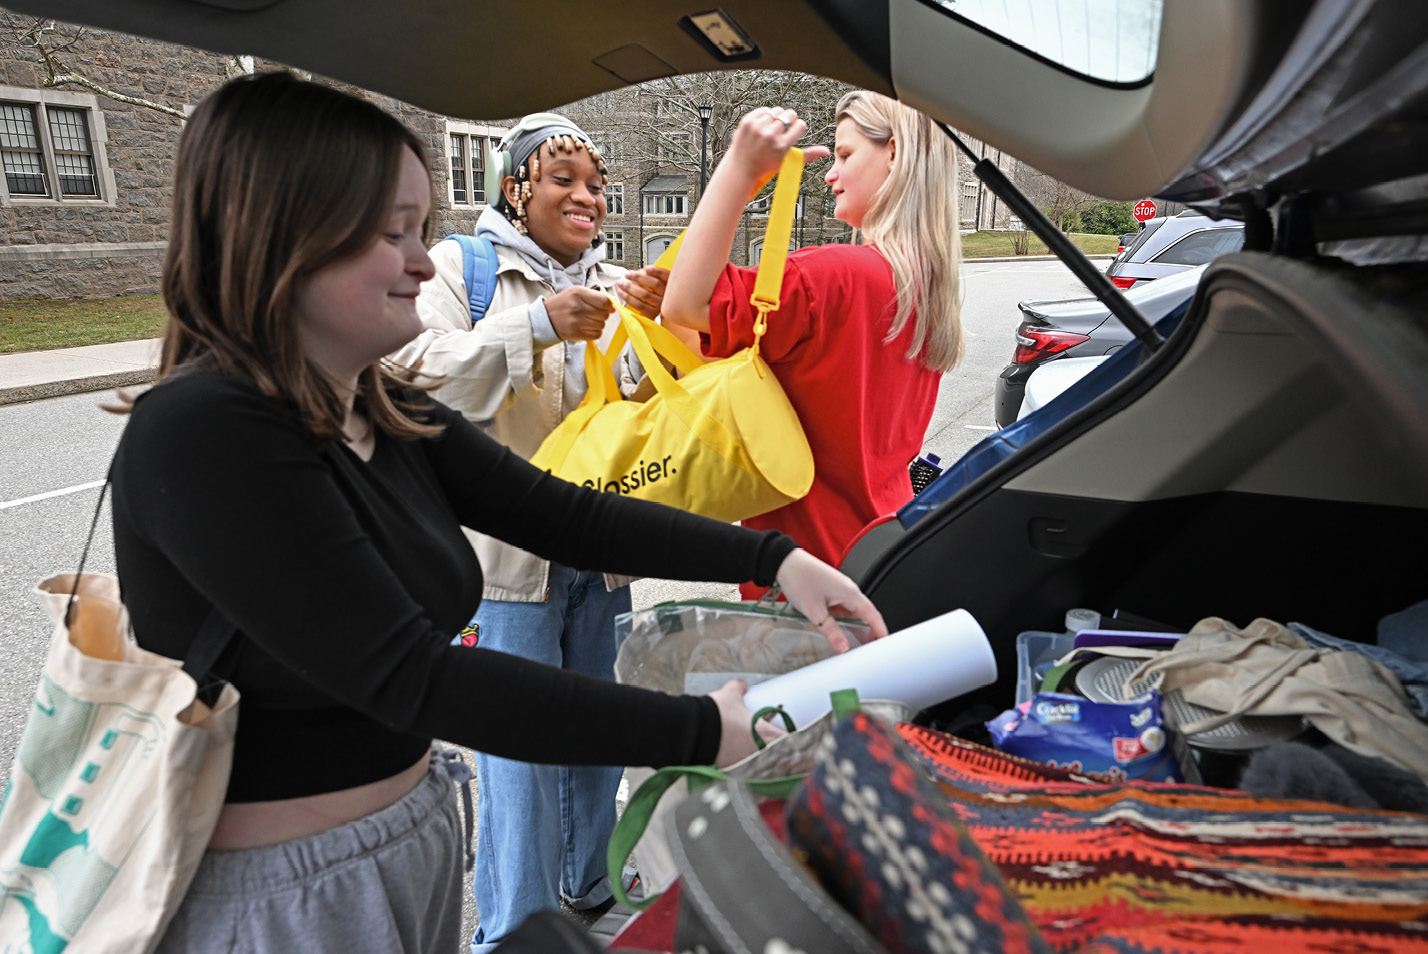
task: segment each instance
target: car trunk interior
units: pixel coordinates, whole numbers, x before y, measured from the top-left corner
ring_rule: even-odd
[[[1010,697],[1016,669],[1015,636],[1024,630],[1061,630],[1066,609],[1080,607],[1146,618],[1179,630],[1214,615],[1241,627],[1257,617],[1304,624],[1347,639],[1374,643],[1378,619],[1428,596],[1422,553],[1428,534],[1428,396],[1428,333],[1421,268],[1333,269],[1247,252],[1223,258],[1208,271],[1190,313],[1168,343],[1123,381],[922,520],[868,569],[861,582],[895,629],[957,607],[967,608],[985,628],[998,656],[1000,680],[975,698],[1001,708]]]

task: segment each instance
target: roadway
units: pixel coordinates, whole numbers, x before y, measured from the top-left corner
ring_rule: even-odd
[[[6,778],[48,644],[50,630],[29,591],[43,576],[76,568],[107,465],[125,420],[98,407],[111,392],[92,392],[0,406],[0,432],[7,436],[0,448],[0,769]],[[1055,260],[1001,263],[969,263],[963,269],[966,352],[962,367],[945,377],[924,447],[949,462],[993,431],[993,388],[996,376],[1009,357],[1021,298],[1084,297],[1084,287]],[[645,580],[634,584],[636,608],[675,598],[737,596],[728,586]],[[107,507],[96,532],[88,568],[112,573],[114,566]]]

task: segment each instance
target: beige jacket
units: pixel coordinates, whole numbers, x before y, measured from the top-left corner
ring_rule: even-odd
[[[543,349],[535,342],[529,314],[530,303],[554,293],[553,285],[512,249],[497,245],[497,286],[485,316],[472,327],[464,279],[461,251],[456,242],[438,242],[430,252],[437,269],[434,278],[423,284],[417,306],[425,331],[391,357],[402,365],[422,361],[422,371],[446,378],[432,394],[528,460],[558,423],[579,404],[585,392],[584,343],[561,341]],[[484,598],[517,602],[541,602],[547,598],[548,561],[492,538],[467,530],[485,574]],[[590,270],[587,285],[612,294],[625,269],[602,263]],[[607,345],[618,324],[610,320],[601,339],[602,348]]]

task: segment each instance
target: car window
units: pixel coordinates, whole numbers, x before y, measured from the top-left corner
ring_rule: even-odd
[[[1184,237],[1152,259],[1156,264],[1182,265],[1191,266],[1204,264],[1223,254],[1237,250],[1242,246],[1244,235],[1242,227],[1196,231]]]
[[[1155,73],[1163,0],[937,0],[947,13],[1072,73],[1106,84],[1140,85]]]
[[[1164,225],[1167,219],[1163,217],[1158,217],[1145,222],[1133,241],[1122,254],[1125,260],[1129,260],[1134,257],[1136,253],[1148,243],[1153,235]]]

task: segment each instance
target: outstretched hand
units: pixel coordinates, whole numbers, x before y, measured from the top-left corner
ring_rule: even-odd
[[[789,603],[808,619],[814,621],[834,649],[841,652],[849,648],[849,639],[833,617],[843,616],[861,619],[869,625],[871,639],[881,638],[889,634],[886,625],[879,611],[849,577],[800,548],[791,552],[778,569],[776,579]]]
[[[628,271],[617,283],[617,292],[624,303],[639,314],[652,319],[659,315],[670,273],[669,269],[649,265],[641,269]]]
[[[545,303],[546,312],[557,335],[563,340],[578,340],[591,341],[598,340],[603,332],[606,321],[614,310],[614,304],[607,294],[582,286],[572,286],[546,298]]]

